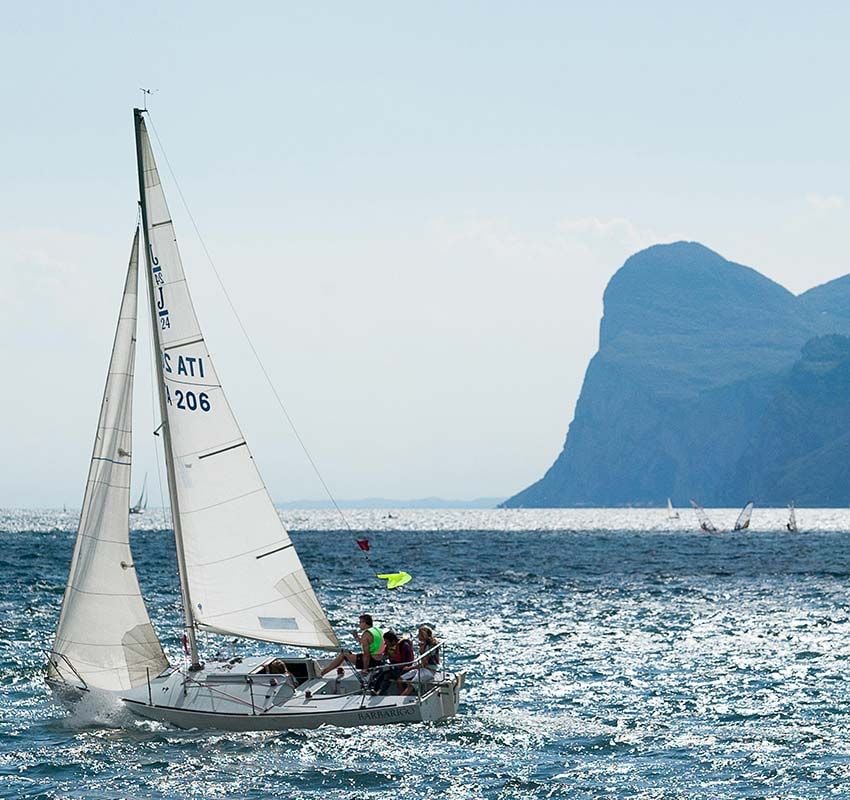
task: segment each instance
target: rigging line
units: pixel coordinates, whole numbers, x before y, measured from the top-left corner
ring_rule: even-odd
[[[155,432],[153,445],[154,447],[154,460],[156,465],[157,477],[160,499],[164,522],[168,522],[171,515],[171,509],[169,504],[167,513],[165,504],[160,460],[160,453],[158,445],[159,438]],[[152,421],[156,422],[156,402],[154,394],[153,383],[154,370],[156,366],[155,356],[153,350],[153,343],[151,342],[150,354],[151,358],[151,380],[149,381],[150,391]],[[171,519],[172,531],[173,529],[173,519]],[[163,427],[161,423],[157,431]]]
[[[219,285],[263,375],[286,419],[294,435],[337,513],[352,537],[357,538],[347,519],[322,475],[300,435],[295,425],[266,369],[228,292],[203,238],[186,200],[150,115],[148,111],[148,120],[179,196]],[[366,558],[367,563],[371,564],[367,551],[360,550]]]

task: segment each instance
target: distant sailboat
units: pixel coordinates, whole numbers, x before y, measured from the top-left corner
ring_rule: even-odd
[[[706,532],[710,532],[712,533],[717,532],[717,529],[711,521],[702,506],[696,501],[696,500],[691,499],[691,504],[694,509],[700,524],[700,529]]]
[[[786,529],[790,532],[798,532],[798,530],[795,512],[795,507],[793,501],[789,505],[789,518],[786,524]]]
[[[737,519],[733,528],[734,531],[738,531],[746,529],[749,527],[751,517],[754,505],[753,501],[749,501],[741,511]]]
[[[673,520],[678,520],[680,517],[679,512],[673,508],[672,503],[670,498],[668,497],[667,501],[668,515],[668,519]]]
[[[146,509],[147,504],[146,491],[146,485],[147,473],[144,479],[141,493],[137,504],[129,509],[129,514],[142,514]]]

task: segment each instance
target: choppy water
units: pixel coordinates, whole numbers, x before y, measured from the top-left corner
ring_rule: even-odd
[[[692,515],[670,524],[662,511],[408,511],[348,513],[355,528],[371,531],[376,568],[405,568],[416,577],[410,587],[391,593],[376,587],[349,536],[334,530],[333,516],[325,512],[284,513],[303,561],[338,630],[348,631],[360,610],[371,610],[381,621],[408,630],[427,620],[451,643],[452,662],[470,672],[461,712],[454,720],[431,726],[252,734],[181,732],[133,719],[120,708],[84,706],[71,718],[53,704],[41,678],[41,647],[50,646],[73,542],[74,516],[57,512],[0,512],[0,796],[30,798],[373,798],[594,798],[598,797],[703,798],[850,796],[850,692],[847,679],[850,650],[850,512],[800,510],[801,535],[784,533],[784,512],[757,509],[750,533],[711,536],[694,532]],[[170,535],[154,529],[163,522],[150,513],[132,536],[138,570],[154,621],[172,658],[179,659],[178,598]],[[711,512],[719,525],[731,526],[735,511]],[[225,648],[250,651],[262,646],[224,642]]]

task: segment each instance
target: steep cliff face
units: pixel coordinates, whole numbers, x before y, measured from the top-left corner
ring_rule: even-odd
[[[778,387],[747,446],[727,487],[727,493],[740,486],[748,496],[758,497],[764,505],[781,505],[793,499],[800,505],[846,506],[850,500],[850,337],[831,335],[812,339],[803,348],[802,355]]]
[[[748,447],[808,339],[826,331],[850,332],[850,305],[845,317],[829,291],[812,290],[799,298],[754,270],[728,261],[696,242],[654,246],[631,257],[611,280],[605,291],[599,350],[590,363],[563,451],[544,477],[506,502],[507,507],[648,504],[662,504],[669,495],[679,504],[696,495],[709,504],[737,504],[745,494],[737,464],[753,450]],[[850,301],[850,280],[845,287]]]

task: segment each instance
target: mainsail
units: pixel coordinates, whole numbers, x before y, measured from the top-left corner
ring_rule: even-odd
[[[222,389],[191,300],[167,204],[141,112],[135,112],[149,252],[149,286],[153,291],[157,340],[164,387],[167,431],[173,462],[175,527],[185,566],[185,592],[191,607],[191,616],[197,626],[213,632],[308,647],[335,648],[340,644],[311,586],[289,536],[281,522]]]
[[[168,666],[141,595],[129,543],[129,513],[132,437],[132,401],[137,313],[138,229],[134,240],[102,403],[70,572],[48,671],[49,678],[77,684],[81,678],[87,687],[111,690],[125,690],[145,683],[147,669],[153,677]]]
[[[717,532],[717,528],[713,524],[706,513],[703,507],[695,500],[691,499],[691,504],[695,511],[699,521],[701,529],[706,532]]]
[[[747,529],[749,526],[754,504],[751,500],[744,506],[737,519],[733,529],[735,531]]]

